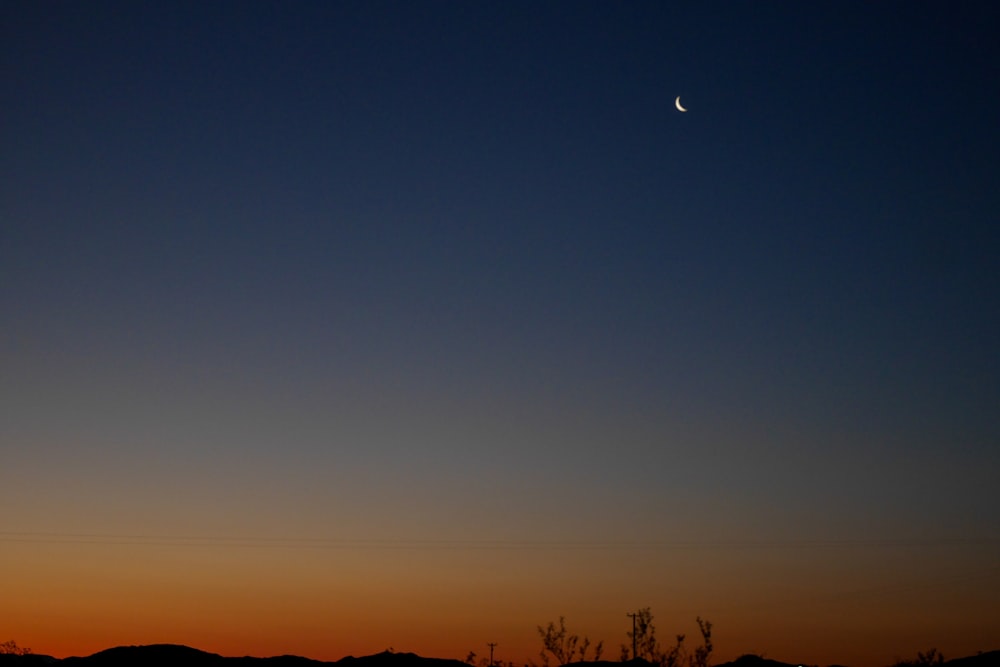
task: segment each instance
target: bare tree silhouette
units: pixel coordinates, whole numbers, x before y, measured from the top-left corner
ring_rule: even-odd
[[[0,654],[15,655],[28,655],[32,653],[30,648],[18,646],[14,640],[10,640],[0,643]]]
[[[713,647],[711,635],[712,625],[711,621],[703,620],[699,615],[696,619],[702,639],[702,645],[696,648],[691,660],[691,667],[708,667],[708,661],[712,651]]]
[[[564,665],[571,662],[586,660],[588,651],[591,645],[590,639],[585,635],[582,639],[577,635],[568,633],[565,624],[565,617],[560,615],[558,629],[555,623],[549,622],[546,627],[536,626],[543,643],[543,649],[539,652],[544,666],[549,667],[550,653],[557,665]],[[599,641],[594,648],[594,660],[600,660],[603,652],[603,641]]]
[[[918,652],[917,657],[911,660],[899,660],[891,667],[935,667],[944,663],[945,659],[943,655],[936,648],[932,648],[925,652]]]
[[[626,633],[635,649],[634,655],[630,655],[629,645],[621,644],[621,661],[628,661],[630,657],[648,661],[659,667],[680,667],[684,665],[691,667],[707,667],[713,647],[711,636],[712,623],[697,617],[696,619],[702,639],[702,645],[695,648],[694,654],[688,654],[684,645],[686,634],[676,634],[674,644],[668,647],[661,644],[657,637],[651,608],[647,607],[637,611],[634,615],[634,630]]]

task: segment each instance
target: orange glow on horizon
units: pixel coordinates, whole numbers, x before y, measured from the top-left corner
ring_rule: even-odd
[[[462,660],[472,650],[482,657],[487,642],[497,642],[497,661],[540,664],[537,627],[564,615],[570,631],[604,643],[604,657],[615,661],[626,638],[628,610],[650,605],[661,642],[685,632],[689,651],[698,643],[695,615],[713,621],[716,663],[753,651],[787,662],[879,667],[933,645],[952,658],[992,649],[990,588],[973,577],[940,576],[936,583],[911,551],[857,552],[842,549],[814,551],[691,549],[660,552],[607,549],[409,549],[339,550],[84,544],[7,543],[0,557],[0,569],[16,573],[0,602],[0,617],[11,639],[38,652],[61,657],[88,655],[117,645],[176,643],[227,656],[292,654],[330,661],[388,650]],[[982,563],[968,570],[995,577]]]

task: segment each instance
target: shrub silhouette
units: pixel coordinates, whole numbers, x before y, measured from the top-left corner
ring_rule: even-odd
[[[637,611],[634,617],[635,622],[634,630],[626,633],[635,648],[633,658],[643,659],[660,667],[680,667],[684,665],[691,667],[706,667],[713,648],[711,635],[712,623],[697,617],[696,619],[702,639],[702,645],[695,648],[694,654],[688,654],[684,646],[686,634],[677,634],[673,645],[668,648],[660,644],[657,638],[651,608],[647,607]],[[621,647],[621,659],[626,662],[630,657],[629,647],[623,643]]]
[[[944,656],[936,648],[932,648],[925,652],[918,652],[917,657],[912,660],[899,660],[891,667],[933,667],[944,664]]]
[[[712,636],[712,623],[699,617],[695,618],[703,641],[690,655],[684,647],[685,634],[675,635],[675,642],[668,647],[661,644],[657,637],[651,608],[647,607],[635,612],[633,630],[626,633],[633,647],[621,644],[621,661],[640,660],[650,663],[656,667],[707,667],[713,649]],[[543,667],[549,667],[551,661],[558,665],[586,661],[591,642],[589,638],[570,633],[565,626],[565,617],[560,616],[557,624],[550,621],[547,626],[536,626],[544,647],[540,652]],[[603,653],[603,640],[594,647],[594,661],[600,661]],[[476,655],[471,653],[466,662],[472,664]]]
[[[18,646],[16,642],[12,640],[9,640],[4,642],[0,643],[0,654],[11,655],[28,655],[32,653],[30,648]]]
[[[590,639],[585,635],[582,639],[577,635],[568,633],[565,624],[565,617],[560,615],[558,629],[552,621],[545,628],[537,625],[537,630],[542,639],[543,645],[540,655],[544,666],[549,667],[550,653],[558,665],[564,665],[571,662],[586,660],[588,651],[591,645]],[[603,640],[594,645],[594,660],[599,661],[603,652]]]

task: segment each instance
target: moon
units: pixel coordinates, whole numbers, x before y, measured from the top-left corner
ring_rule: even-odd
[[[678,111],[682,112],[686,112],[687,110],[681,105],[680,101],[680,97],[678,96],[675,101],[675,105]]]

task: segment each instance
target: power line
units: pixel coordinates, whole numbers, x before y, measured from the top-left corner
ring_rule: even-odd
[[[874,599],[889,597],[898,598],[902,594],[913,592],[932,592],[937,589],[950,588],[956,585],[976,581],[988,581],[1000,575],[1000,564],[986,567],[943,575],[939,573],[931,576],[924,575],[915,581],[901,581],[894,583],[835,591],[800,591],[796,595],[737,603],[725,602],[720,605],[710,605],[712,613],[723,612],[738,612],[750,609],[761,610],[797,608],[801,605],[821,602],[827,605],[841,603],[862,602],[869,603]],[[703,607],[678,610],[693,614],[705,610]]]
[[[319,538],[315,537],[211,536],[155,534],[49,532],[38,531],[0,531],[0,542],[14,543],[120,545],[195,547],[288,548],[359,550],[646,550],[806,549],[879,549],[945,547],[979,547],[1000,546],[1000,538],[971,538],[955,537],[895,539],[789,540],[698,540],[694,541],[652,540],[633,541],[622,540],[437,539],[383,538]]]

